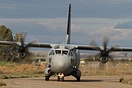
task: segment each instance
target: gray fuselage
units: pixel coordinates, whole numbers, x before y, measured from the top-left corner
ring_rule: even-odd
[[[46,62],[48,63],[46,64],[50,67],[46,67],[50,69],[47,70],[51,70],[49,71],[55,74],[63,73],[64,75],[65,76],[70,75],[77,69],[78,69],[80,61],[80,55],[79,51],[73,48],[69,47],[64,44],[60,45],[59,45],[52,47],[54,48],[51,48],[48,54]]]

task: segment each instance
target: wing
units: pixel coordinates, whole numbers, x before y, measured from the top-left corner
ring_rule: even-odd
[[[26,43],[24,44],[28,47],[35,47],[46,48],[50,48],[58,44],[43,43]],[[7,41],[0,41],[0,45],[17,45],[21,46],[21,42]]]
[[[54,46],[59,45],[61,44],[57,44],[45,43],[29,43],[25,45],[29,46],[27,47],[31,47],[42,48],[52,48]],[[68,46],[72,46],[74,48],[81,50],[100,50],[100,47],[98,47],[87,45],[73,45],[67,44]],[[0,41],[0,45],[19,45],[22,43],[20,42],[6,41]]]
[[[0,41],[0,45],[19,45],[20,42],[7,41]]]
[[[115,48],[111,48],[110,51],[132,51],[132,47],[113,47]]]
[[[83,50],[90,50],[101,51],[102,49],[102,47],[101,46],[97,46],[85,45],[73,45],[76,49]],[[132,47],[111,47],[113,48],[109,48],[107,49],[111,52],[114,51],[112,52],[117,51],[132,51]]]
[[[100,46],[96,46],[86,45],[72,45],[68,44],[68,46],[72,46],[74,48],[81,50],[93,50],[98,51],[102,50]],[[53,46],[60,45],[58,44],[44,43],[30,43],[26,44],[28,47],[32,47],[43,48],[52,48]],[[111,47],[113,48],[109,48],[109,50],[110,52],[115,51],[132,51],[132,47]],[[22,42],[5,41],[0,41],[0,45],[19,45],[20,47],[21,43]]]
[[[97,46],[85,45],[71,45],[77,49],[82,50],[93,50],[100,51],[101,49],[101,48]]]
[[[43,48],[51,48],[56,45],[58,44],[56,44],[44,43],[30,43],[29,42],[28,47],[32,47]]]

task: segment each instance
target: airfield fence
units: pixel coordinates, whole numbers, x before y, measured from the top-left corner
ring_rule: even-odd
[[[88,62],[84,64],[80,64],[80,68],[82,73],[82,75],[117,75],[121,76],[126,75],[132,75],[132,62],[122,62],[124,63],[120,62],[109,62],[105,64],[103,64],[100,62]]]

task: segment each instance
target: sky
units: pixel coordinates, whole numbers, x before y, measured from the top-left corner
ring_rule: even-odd
[[[32,40],[36,39],[40,42],[47,43],[64,43],[65,41],[66,29],[67,24],[67,20],[68,4],[71,3],[72,5],[72,20],[71,43],[74,44],[90,44],[91,40],[97,41],[98,45],[102,45],[102,40],[103,36],[109,36],[110,38],[109,45],[112,46],[116,44],[120,44],[122,46],[132,46],[132,27],[125,27],[126,22],[127,23],[131,23],[130,25],[132,25],[132,9],[131,11],[132,5],[132,0],[0,0],[0,25],[5,25],[6,27],[11,29],[14,35],[19,32],[27,32],[26,41],[29,42]],[[125,25],[125,26],[122,27],[122,25]]]

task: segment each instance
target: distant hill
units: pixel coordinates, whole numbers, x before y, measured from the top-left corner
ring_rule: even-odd
[[[117,24],[114,28],[115,29],[132,29],[132,21],[128,22],[126,22]]]

